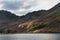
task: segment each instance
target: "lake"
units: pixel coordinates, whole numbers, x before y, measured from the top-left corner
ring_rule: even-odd
[[[0,34],[0,40],[60,40],[60,34]]]

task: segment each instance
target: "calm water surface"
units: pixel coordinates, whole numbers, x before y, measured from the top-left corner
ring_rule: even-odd
[[[60,34],[0,34],[0,40],[60,40]]]

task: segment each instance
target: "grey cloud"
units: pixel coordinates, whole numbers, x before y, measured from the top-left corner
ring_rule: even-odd
[[[17,10],[21,8],[27,9],[31,8],[34,4],[34,2],[32,2],[28,3],[27,0],[19,1],[15,1],[9,0],[11,1],[2,1],[1,3],[3,4],[2,9],[11,10]],[[29,4],[27,5],[23,3],[25,3]]]
[[[8,1],[4,1],[2,2],[3,6],[2,8],[4,9],[11,10],[16,10],[20,8],[23,4],[21,2],[15,1],[17,2]]]

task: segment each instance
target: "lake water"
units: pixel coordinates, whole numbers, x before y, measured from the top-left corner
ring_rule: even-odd
[[[0,34],[0,40],[60,40],[60,34]]]

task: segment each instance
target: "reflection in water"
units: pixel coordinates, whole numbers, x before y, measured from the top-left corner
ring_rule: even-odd
[[[5,37],[1,37],[0,40],[12,40],[12,37],[8,36],[3,36]]]
[[[60,34],[9,34],[3,35],[5,34],[0,34],[0,40],[60,40]]]

